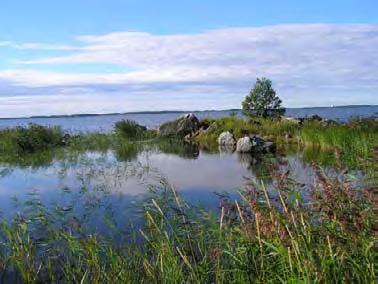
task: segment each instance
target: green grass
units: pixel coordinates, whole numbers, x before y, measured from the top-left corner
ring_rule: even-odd
[[[374,147],[378,147],[378,123],[373,124],[372,122],[366,121],[360,123],[352,122],[350,124],[342,125],[330,125],[325,127],[318,123],[313,123],[305,124],[301,132],[301,138],[304,144],[317,147],[323,150],[328,150],[330,149],[337,150],[341,160],[348,165],[363,165],[371,159]]]
[[[62,220],[72,220],[66,213],[46,207],[35,197],[28,201],[25,213],[9,223],[4,221],[0,227],[0,277],[3,282],[15,282],[34,283],[38,282],[113,283],[373,283],[376,276],[376,266],[374,248],[374,236],[371,228],[372,216],[371,203],[362,195],[354,192],[345,180],[327,179],[318,168],[317,187],[313,189],[311,201],[301,198],[301,190],[290,177],[282,173],[275,187],[268,192],[263,184],[251,185],[243,192],[239,201],[223,199],[219,215],[186,203],[164,180],[141,205],[145,221],[144,227],[133,233],[128,241],[117,243],[111,238],[89,233],[84,226],[76,226]],[[42,238],[37,232],[43,232]]]
[[[314,121],[310,121],[299,124],[286,120],[262,119],[243,119],[235,117],[228,117],[217,119],[206,119],[201,122],[205,128],[215,121],[217,128],[210,133],[202,132],[192,139],[205,149],[213,149],[218,147],[217,140],[220,133],[224,131],[230,131],[237,139],[245,135],[258,134],[266,139],[277,143],[278,148],[284,148],[285,144],[293,144],[310,148],[315,148],[324,153],[335,161],[352,168],[357,168],[368,169],[373,173],[375,170],[374,165],[377,161],[375,156],[378,148],[378,122],[373,119],[355,120],[345,124],[325,124],[321,122]]]
[[[194,137],[194,141],[210,149],[217,146],[217,139],[220,133],[227,131],[231,132],[235,137],[237,139],[249,134],[257,134],[271,141],[278,142],[286,142],[288,141],[298,143],[293,137],[296,137],[300,130],[300,126],[294,122],[286,120],[268,119],[244,119],[233,116],[216,119],[205,119],[201,121],[201,125],[206,128],[211,124],[215,122],[217,125],[216,129],[210,133],[202,132],[198,136]]]
[[[125,236],[125,228],[117,228],[111,214],[106,212],[101,215],[105,218],[109,234],[105,235],[94,234],[77,213],[63,211],[57,207],[47,207],[34,195],[26,202],[16,217],[10,220],[2,219],[0,227],[0,282],[9,283],[52,283],[241,283],[375,283],[377,270],[374,232],[372,226],[374,219],[372,205],[362,191],[358,192],[352,189],[347,176],[339,176],[335,179],[325,177],[318,167],[314,186],[305,200],[301,186],[286,173],[269,173],[275,178],[268,192],[262,184],[250,184],[240,195],[238,201],[223,198],[219,214],[185,203],[166,181],[162,180],[159,187],[154,187],[150,197],[139,206],[145,225]],[[232,131],[237,138],[247,134],[259,134],[280,143],[301,144],[305,160],[314,161],[322,160],[324,164],[336,166],[341,163],[351,166],[374,166],[374,150],[377,146],[377,124],[373,121],[353,121],[346,125],[324,125],[315,122],[307,123],[301,126],[289,121],[267,120],[249,121],[232,117],[219,119],[206,119],[201,123],[205,126],[215,122],[219,125],[211,134],[201,134],[194,139],[203,144],[208,143],[210,149],[222,131]],[[0,132],[0,162],[39,166],[65,155],[75,155],[84,151],[113,151],[119,161],[129,161],[136,157],[142,147],[191,158],[198,156],[198,147],[176,139],[157,139],[152,131],[136,135],[117,130],[110,134],[95,133],[72,136],[65,143],[61,143],[64,133],[55,128],[42,129],[35,126],[28,128],[7,129]],[[83,200],[103,200],[108,197],[82,187]],[[83,206],[84,211],[103,204],[89,202],[90,206]],[[267,167],[262,175],[268,175],[271,167]],[[92,216],[92,211],[87,211],[84,216]],[[123,236],[119,240],[111,236]]]
[[[152,130],[147,130],[147,128],[138,124],[134,121],[130,120],[122,120],[115,123],[114,130],[115,133],[123,138],[131,140],[137,140],[150,139],[155,137],[156,136],[156,132]]]
[[[57,127],[46,127],[39,125],[35,124],[31,124],[27,127],[21,127],[11,128],[5,129],[0,131],[0,153],[6,153],[25,154],[32,153],[49,149],[62,146],[66,144],[66,138],[61,128]]]

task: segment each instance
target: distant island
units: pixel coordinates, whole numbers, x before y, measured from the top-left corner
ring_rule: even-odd
[[[233,109],[211,110],[213,109],[205,110],[173,110],[151,111],[145,111],[125,112],[103,113],[85,113],[77,114],[55,115],[45,115],[35,116],[13,117],[0,117],[0,119],[4,120],[13,119],[11,120],[18,119],[23,119],[46,118],[66,118],[83,117],[106,116],[118,115],[135,114],[154,114],[185,113],[194,112],[192,113],[213,112],[239,112],[242,110],[237,108]],[[316,109],[339,108],[362,107],[377,107],[378,105],[346,105],[338,106],[330,105],[332,106],[309,107],[287,108],[288,109],[304,109],[302,110],[311,109]]]

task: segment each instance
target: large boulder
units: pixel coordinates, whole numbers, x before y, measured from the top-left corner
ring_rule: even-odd
[[[275,143],[266,141],[258,136],[254,136],[252,137],[246,137],[240,138],[237,142],[236,151],[240,153],[255,152],[263,152],[261,153],[271,152],[275,151]]]
[[[176,120],[167,122],[162,124],[158,129],[158,134],[161,136],[176,136],[183,137],[196,131],[198,131],[199,127],[199,120],[194,114],[190,113],[179,117]]]
[[[218,140],[218,144],[222,146],[233,145],[231,146],[235,145],[236,141],[233,135],[233,134],[228,131],[224,132],[222,132],[219,136],[217,142]]]

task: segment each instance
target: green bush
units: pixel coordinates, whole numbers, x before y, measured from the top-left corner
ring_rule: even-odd
[[[144,138],[146,133],[148,132],[146,127],[140,125],[136,122],[132,120],[122,120],[115,123],[115,131],[116,133],[124,138],[133,139]]]
[[[65,145],[68,141],[69,136],[64,134],[60,127],[47,127],[35,124],[31,124],[27,127],[18,127],[4,130],[0,131],[0,151],[10,153],[14,152],[19,153],[32,153],[40,151],[49,149],[53,147]]]

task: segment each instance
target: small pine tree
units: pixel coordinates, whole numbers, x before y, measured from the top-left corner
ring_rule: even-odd
[[[242,110],[245,115],[250,116],[258,116],[266,118],[269,117],[276,117],[284,114],[286,109],[281,106],[282,102],[276,94],[275,90],[272,87],[272,83],[270,79],[264,78],[257,78],[256,82],[254,86],[251,90],[249,94],[242,103]]]

